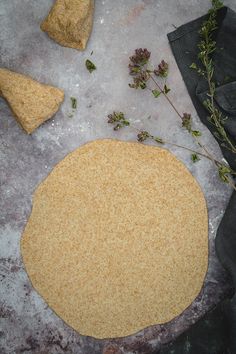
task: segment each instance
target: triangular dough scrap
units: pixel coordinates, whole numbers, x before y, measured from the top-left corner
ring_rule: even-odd
[[[63,46],[72,48],[80,50],[84,50],[86,46],[88,40],[92,29],[94,8],[94,0],[57,0],[51,9],[47,17],[43,22],[41,26],[42,31],[47,32],[50,37],[57,42]]]
[[[31,77],[24,75],[5,69],[0,69],[0,95],[7,100],[8,103],[18,122],[29,135],[31,133],[44,122],[52,117],[58,110],[64,99],[64,92],[57,88],[48,85],[42,84],[32,79]]]

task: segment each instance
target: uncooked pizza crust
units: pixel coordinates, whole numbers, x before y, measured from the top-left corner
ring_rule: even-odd
[[[166,322],[178,315],[191,304],[201,290],[208,265],[208,221],[206,203],[200,187],[184,165],[166,150],[134,143],[123,142],[114,140],[99,140],[87,144],[70,154],[54,168],[50,175],[38,187],[34,196],[32,213],[23,234],[21,245],[24,263],[33,285],[54,311],[69,325],[82,334],[99,338],[112,338],[130,335],[148,326]]]

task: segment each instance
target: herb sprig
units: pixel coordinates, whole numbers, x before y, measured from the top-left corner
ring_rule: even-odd
[[[199,52],[198,57],[200,61],[200,67],[195,63],[190,64],[190,68],[197,71],[199,75],[205,78],[208,84],[208,92],[207,94],[208,98],[204,101],[204,105],[208,111],[209,115],[208,119],[212,125],[216,127],[215,135],[221,143],[221,146],[227,149],[236,154],[236,146],[228,135],[225,129],[224,125],[227,117],[223,115],[221,111],[217,108],[214,100],[216,91],[216,83],[214,79],[214,74],[215,68],[213,59],[212,55],[217,49],[216,42],[214,39],[214,33],[218,27],[217,20],[217,15],[218,11],[223,7],[223,3],[219,0],[212,0],[212,7],[208,13],[208,17],[203,23],[201,28],[199,32],[201,39],[200,43],[198,44]]]
[[[236,172],[226,163],[217,160],[208,150],[204,144],[200,140],[202,133],[198,130],[194,130],[193,125],[192,118],[190,113],[181,113],[169,96],[170,89],[167,85],[166,81],[169,70],[169,64],[163,60],[152,70],[149,62],[152,53],[145,49],[140,48],[135,50],[134,55],[130,57],[129,69],[129,73],[132,77],[134,81],[128,85],[133,89],[150,90],[155,99],[159,98],[162,94],[180,119],[183,127],[193,138],[201,151],[196,151],[185,146],[173,143],[161,137],[157,137],[145,130],[140,130],[131,124],[122,112],[114,112],[108,116],[108,123],[115,124],[114,130],[118,130],[124,127],[129,126],[137,131],[137,140],[144,143],[148,138],[158,144],[175,146],[187,150],[191,152],[191,159],[193,163],[197,162],[203,157],[211,160],[217,168],[219,177],[223,182],[228,183],[236,190],[236,186],[233,181],[232,177],[236,176]],[[190,68],[197,70],[197,72],[208,80],[209,88],[209,98],[205,103],[210,113],[210,119],[215,126],[221,139],[231,151],[236,152],[236,148],[228,137],[224,129],[223,124],[225,119],[220,111],[218,111],[214,104],[215,84],[212,79],[214,71],[214,64],[211,55],[215,49],[216,45],[212,38],[212,32],[217,28],[216,14],[218,9],[222,7],[221,1],[217,0],[212,0],[212,9],[209,10],[209,19],[203,23],[200,33],[205,39],[199,44],[199,48],[203,51],[199,55],[204,67],[200,69],[194,62]]]
[[[162,137],[152,135],[149,131],[145,130],[140,130],[126,118],[124,112],[114,112],[108,115],[108,123],[113,124],[114,128],[112,128],[116,131],[124,127],[128,126],[133,129],[136,133],[138,142],[142,143],[149,139],[153,141],[159,145],[168,145],[180,148],[188,151],[192,153],[191,158],[192,162],[195,163],[199,161],[201,156],[202,157],[206,158],[212,161],[212,158],[215,164],[219,167],[219,172],[222,178],[221,178],[224,182],[228,182],[227,175],[231,173],[231,169],[225,164],[213,158],[202,152],[198,151],[186,146],[174,143]]]
[[[129,84],[130,87],[136,89],[146,89],[150,90],[155,98],[157,98],[161,95],[163,95],[169,104],[181,120],[182,126],[194,139],[196,143],[204,153],[202,155],[212,161],[217,168],[220,179],[224,182],[228,182],[234,186],[232,182],[231,175],[235,175],[235,172],[227,165],[216,160],[200,140],[202,133],[198,130],[194,130],[193,125],[192,118],[190,113],[180,113],[180,112],[168,94],[170,90],[166,83],[169,68],[168,64],[163,59],[156,69],[152,70],[149,67],[150,63],[149,62],[151,54],[147,49],[142,49],[140,48],[135,51],[134,55],[130,57],[129,72],[133,79],[133,83]],[[198,156],[200,152],[193,151],[196,156],[191,155],[191,160],[195,163],[200,159],[195,157]],[[154,88],[150,86],[150,81],[154,86]],[[148,137],[152,139],[152,135],[150,133]],[[182,145],[178,147],[185,148]],[[168,144],[173,145],[169,141]],[[164,84],[162,81],[164,77]]]
[[[148,59],[145,63],[143,57],[140,66],[137,66],[138,60],[136,60],[135,67],[137,67],[135,75],[132,65],[130,68],[130,73],[133,77],[133,84],[128,85],[133,88],[148,89],[150,90],[156,99],[162,94],[164,95],[169,103],[181,120],[183,128],[187,130],[195,140],[202,151],[197,151],[182,145],[173,143],[161,137],[158,137],[145,130],[139,130],[126,118],[123,112],[114,112],[108,115],[108,123],[114,125],[114,130],[117,131],[124,127],[130,126],[132,128],[137,132],[137,140],[140,142],[145,142],[148,138],[158,144],[174,146],[191,152],[191,159],[194,164],[199,161],[201,156],[210,160],[216,165],[220,179],[224,182],[229,183],[236,191],[236,187],[233,182],[231,176],[235,175],[235,172],[226,164],[215,159],[209,152],[207,148],[203,145],[199,139],[201,132],[192,128],[192,119],[191,114],[187,113],[180,114],[171,99],[168,97],[165,88],[166,84],[162,88],[153,76],[151,70],[147,69],[147,66],[150,55],[145,51],[146,55],[148,55]],[[151,79],[158,89],[153,89],[148,86],[148,81]],[[141,53],[141,57],[143,53],[140,49],[136,53]],[[145,75],[142,74],[145,70]]]

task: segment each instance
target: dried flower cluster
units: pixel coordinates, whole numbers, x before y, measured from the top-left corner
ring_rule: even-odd
[[[134,88],[139,89],[137,88],[145,89],[146,87],[146,82],[150,79],[149,74],[147,70],[146,64],[148,63],[151,53],[146,49],[139,48],[141,49],[135,49],[135,53],[134,55],[130,57],[129,72],[133,77],[133,83],[128,85],[132,88]]]
[[[129,69],[129,73],[133,78],[133,83],[129,84],[130,87],[137,89],[139,88],[144,89],[147,87],[147,82],[152,78],[152,74],[158,77],[162,78],[166,78],[168,75],[168,71],[169,67],[168,63],[163,60],[159,63],[156,69],[152,70],[148,68],[149,61],[151,54],[146,48],[140,48],[136,49],[134,55],[129,58],[130,60]],[[160,91],[156,90],[152,90],[153,95],[157,98],[161,93]],[[170,90],[165,84],[163,88],[164,92],[167,94]]]
[[[164,78],[168,76],[168,71],[169,67],[168,63],[163,60],[162,60],[160,64],[159,64],[157,69],[154,70],[154,73],[156,76]]]
[[[136,49],[134,55],[130,57],[130,61],[131,63],[129,65],[130,70],[130,74],[133,74],[131,73],[136,72],[134,68],[138,69],[148,63],[149,60],[151,55],[151,51],[150,53],[145,47],[145,49],[139,48],[140,49]]]
[[[140,133],[138,133],[137,138],[137,139],[139,142],[143,142],[149,138],[151,137],[149,133],[146,131],[140,131]]]

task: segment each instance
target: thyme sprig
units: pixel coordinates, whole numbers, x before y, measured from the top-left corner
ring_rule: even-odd
[[[224,125],[227,118],[217,107],[215,103],[216,83],[214,79],[214,73],[215,69],[212,55],[217,50],[216,42],[214,39],[214,33],[218,27],[217,22],[217,11],[223,7],[223,3],[219,0],[212,0],[212,7],[208,13],[208,17],[203,23],[201,28],[199,32],[201,39],[200,43],[198,44],[199,52],[198,57],[200,61],[201,65],[199,66],[195,63],[191,64],[190,68],[197,71],[199,75],[200,75],[206,79],[208,86],[208,92],[207,94],[208,98],[204,102],[204,107],[208,110],[209,114],[208,120],[209,120],[211,124],[215,126],[216,130],[214,134],[218,139],[221,143],[221,146],[227,149],[236,154],[236,146],[228,135],[225,129]]]
[[[126,118],[123,112],[114,112],[108,115],[108,123],[113,124],[114,128],[112,128],[116,131],[124,127],[128,126],[133,129],[136,133],[138,142],[142,143],[149,139],[153,141],[159,145],[168,145],[180,148],[188,151],[192,153],[191,158],[192,162],[195,163],[199,161],[201,156],[210,160],[213,159],[206,154],[199,151],[197,151],[189,147],[183,145],[177,144],[167,140],[162,137],[152,135],[149,131],[145,130],[140,130]],[[229,166],[215,159],[214,160],[215,164],[219,167],[219,173],[221,178],[224,182],[231,183],[232,187],[236,188],[231,182],[231,178],[229,181],[229,176],[232,172]],[[120,127],[117,129],[117,125]]]

